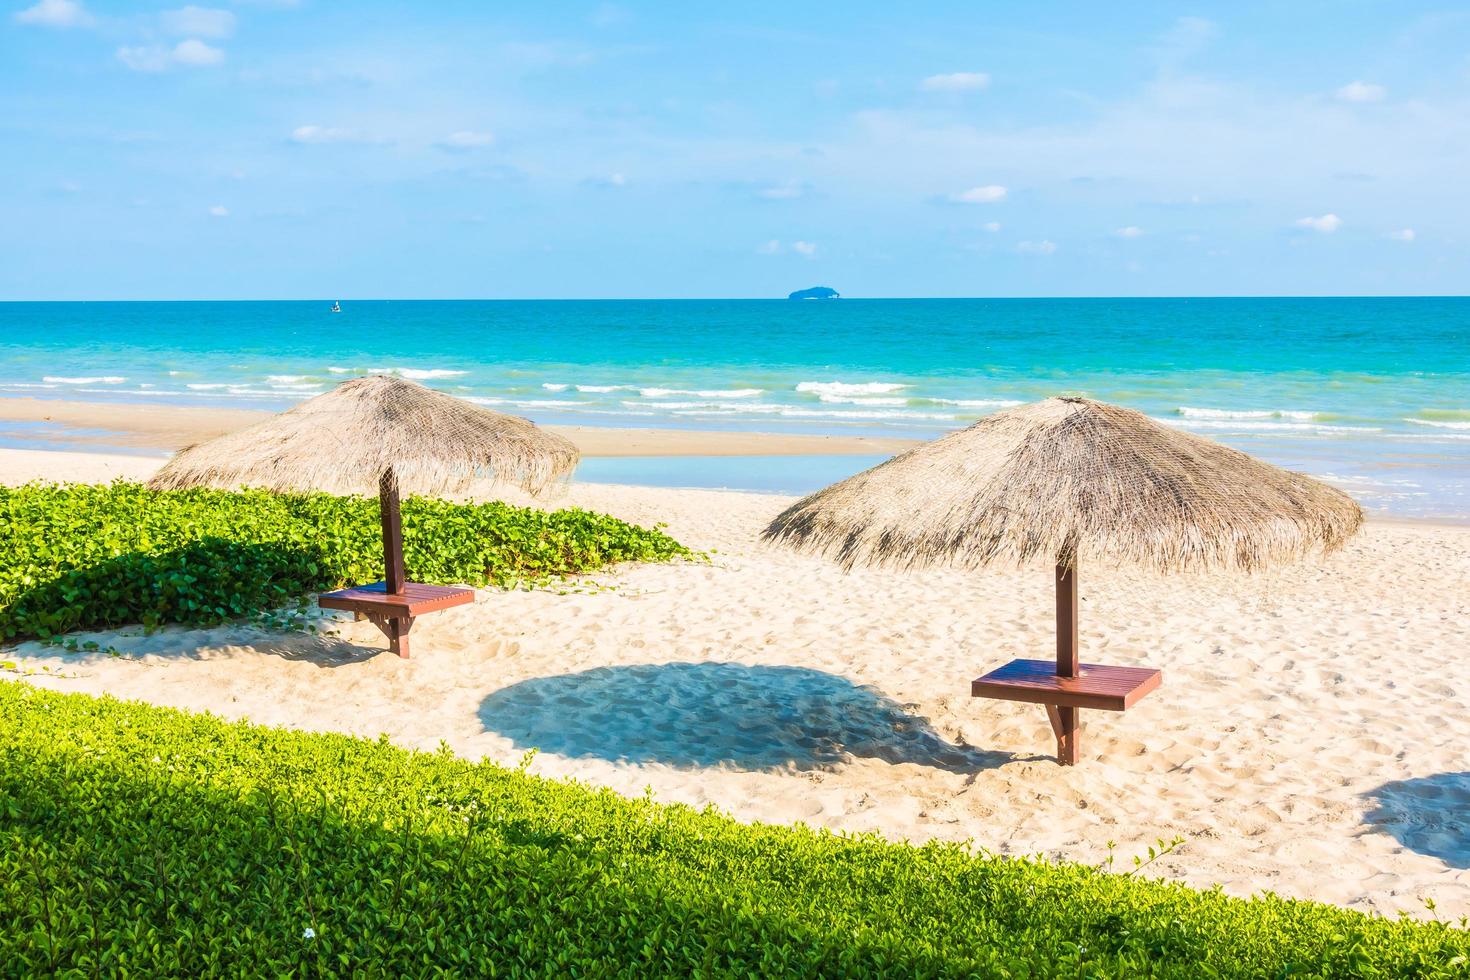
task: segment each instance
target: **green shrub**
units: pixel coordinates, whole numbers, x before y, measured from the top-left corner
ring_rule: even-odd
[[[690,975],[1117,977],[1465,976],[1470,934],[1448,925],[1373,917],[1327,905],[1264,896],[1245,900],[1085,868],[973,855],[956,845],[912,846],[793,827],[742,824],[712,811],[661,805],[440,753],[408,752],[379,741],[277,730],[115,700],[51,693],[10,681],[0,691],[0,973],[157,976]]]
[[[106,486],[39,484],[0,489],[0,641],[29,636],[46,637],[76,629],[140,623],[150,627],[172,622],[205,625],[276,607],[314,591],[381,579],[382,549],[376,499],[327,495],[200,490],[153,492],[137,484],[118,482]],[[606,516],[575,509],[549,512],[497,503],[463,505],[413,497],[402,504],[408,575],[416,581],[481,585],[589,571],[617,561],[662,561],[690,553],[661,531],[643,529]]]

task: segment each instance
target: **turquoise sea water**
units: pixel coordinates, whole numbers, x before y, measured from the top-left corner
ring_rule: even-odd
[[[934,436],[1008,405],[1061,393],[1080,393],[1135,407],[1161,420],[1337,482],[1372,508],[1409,515],[1470,516],[1470,298],[709,301],[344,301],[340,315],[324,302],[0,303],[0,394],[281,408],[357,373],[390,370],[495,408],[551,423]],[[796,490],[829,473],[821,467],[772,475],[777,460],[737,464],[661,464],[642,478],[654,482]]]

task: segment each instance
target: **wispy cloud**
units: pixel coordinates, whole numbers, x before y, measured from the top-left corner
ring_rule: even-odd
[[[928,76],[921,81],[920,88],[925,91],[958,92],[982,90],[988,87],[991,79],[989,73],[979,72],[955,72]]]
[[[219,218],[223,218],[228,217],[230,213],[227,207],[223,205],[215,205],[209,208],[209,214],[214,217]]]
[[[40,0],[37,3],[14,14],[14,20],[22,24],[60,28],[88,27],[94,24],[95,20],[77,0]]]
[[[1310,229],[1322,233],[1330,234],[1338,230],[1343,224],[1342,218],[1333,213],[1328,213],[1321,216],[1315,217],[1308,216],[1298,219],[1294,222],[1295,226]]]
[[[178,9],[165,11],[160,14],[160,24],[166,32],[176,35],[217,39],[230,37],[234,32],[236,25],[236,15],[228,10],[190,5]]]
[[[792,243],[792,249],[796,252],[806,257],[813,257],[817,252],[818,248],[816,244],[799,240]]]
[[[216,66],[224,62],[225,52],[197,39],[187,39],[170,48],[155,45],[151,46],[119,47],[116,52],[116,58],[130,70],[145,72],[162,72],[176,66],[195,67],[195,68]]]
[[[1022,254],[1051,255],[1057,250],[1056,242],[1044,239],[1035,241],[1030,240],[1020,241],[1015,249]]]
[[[800,198],[806,194],[806,187],[802,184],[795,182],[787,182],[780,184],[761,188],[756,191],[758,197],[768,200],[788,200]]]
[[[590,177],[582,182],[594,187],[611,188],[621,188],[627,186],[629,182],[627,176],[619,171],[608,174]]]
[[[1118,228],[1114,233],[1117,237],[1128,239],[1140,238],[1144,233],[1140,227],[1130,225]]]
[[[1002,230],[1002,223],[995,221],[987,222],[982,226],[986,232],[997,233]]]
[[[295,127],[290,136],[290,141],[299,144],[320,144],[362,142],[369,142],[363,136],[351,130],[312,124]]]
[[[974,204],[994,203],[1003,200],[1008,194],[1007,188],[1000,185],[983,185],[950,195],[950,200],[955,203]]]
[[[495,140],[494,135],[487,131],[460,130],[451,133],[438,143],[441,148],[450,150],[463,151],[487,147],[493,144]]]
[[[1408,243],[1414,241],[1417,236],[1413,228],[1404,228],[1403,229],[1392,231],[1388,233],[1387,237],[1392,240]]]
[[[779,254],[782,250],[782,243],[777,239],[771,239],[756,247],[757,254],[770,255]]]
[[[1386,88],[1381,85],[1359,81],[1353,81],[1336,90],[1335,95],[1340,100],[1353,103],[1374,103],[1383,101],[1387,93]]]

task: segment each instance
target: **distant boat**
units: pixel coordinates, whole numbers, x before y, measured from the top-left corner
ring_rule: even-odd
[[[331,313],[340,313],[342,312],[339,301],[334,301],[334,303],[330,310]]]

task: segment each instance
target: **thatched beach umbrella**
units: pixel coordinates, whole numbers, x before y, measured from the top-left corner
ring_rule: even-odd
[[[522,418],[499,414],[399,377],[376,375],[352,379],[281,414],[247,428],[181,451],[149,481],[150,488],[164,490],[201,486],[235,489],[245,485],[279,491],[319,490],[338,494],[379,493],[385,556],[384,583],[350,591],[355,605],[340,605],[374,618],[394,642],[395,651],[406,656],[406,642],[399,642],[417,611],[427,611],[425,596],[442,590],[405,583],[399,494],[438,495],[463,491],[479,478],[536,491],[574,471],[579,455],[573,443]],[[372,601],[365,593],[378,593],[384,598]]]
[[[945,564],[969,569],[1041,558],[1056,567],[1057,653],[1055,671],[1044,661],[1016,661],[973,683],[973,694],[1046,704],[1057,736],[1059,762],[1075,762],[1078,708],[1122,710],[1160,683],[1157,670],[1079,665],[1077,653],[1077,566],[1082,559],[1133,562],[1164,572],[1216,569],[1252,570],[1338,548],[1360,527],[1364,514],[1351,497],[1306,476],[1286,471],[1207,439],[1162,424],[1136,411],[1083,398],[1053,398],[1000,412],[802,499],[778,516],[765,531],[765,538],[833,558],[847,568],[866,564],[913,568]]]

